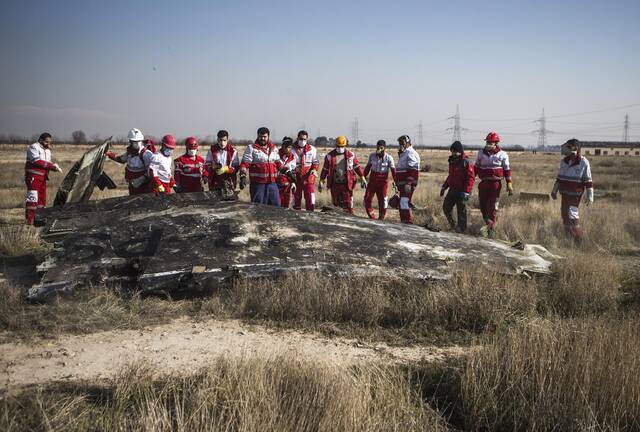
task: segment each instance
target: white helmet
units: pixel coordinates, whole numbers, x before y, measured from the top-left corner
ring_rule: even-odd
[[[131,141],[142,141],[144,140],[144,136],[140,130],[136,128],[134,128],[129,131],[128,136],[128,140]]]

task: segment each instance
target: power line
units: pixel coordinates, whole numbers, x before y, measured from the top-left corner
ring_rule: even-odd
[[[421,120],[418,125],[418,145],[421,146],[424,144],[423,141],[423,125]]]
[[[359,136],[359,125],[358,118],[356,117],[353,122],[352,125],[352,132],[353,144],[355,144],[358,142]]]

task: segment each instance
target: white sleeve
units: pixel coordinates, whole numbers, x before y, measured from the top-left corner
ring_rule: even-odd
[[[408,167],[414,169],[420,169],[420,157],[416,150],[413,151],[410,158],[409,157],[409,162]]]
[[[40,159],[40,156],[38,151],[35,145],[33,144],[28,147],[27,152],[27,161],[30,162],[34,162]]]
[[[242,163],[251,164],[253,161],[253,150],[251,145],[248,145],[245,150],[242,159]]]
[[[240,162],[239,163],[239,158],[237,149],[234,149],[233,155],[233,159],[232,160],[229,164],[230,167],[237,170],[239,166]]]
[[[505,152],[504,151],[504,156],[502,162],[502,168],[505,170],[509,170],[510,168],[509,157],[507,153]]]

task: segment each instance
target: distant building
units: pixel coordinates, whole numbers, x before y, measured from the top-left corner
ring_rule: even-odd
[[[629,142],[597,141],[580,141],[581,149],[581,153],[586,156],[592,155],[593,156],[640,156],[640,142]]]

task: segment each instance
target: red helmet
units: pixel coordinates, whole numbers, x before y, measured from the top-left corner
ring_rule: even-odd
[[[194,149],[198,149],[198,143],[196,138],[192,136],[186,138],[185,143],[185,145],[188,150]]]
[[[165,135],[162,139],[162,145],[163,145],[167,148],[171,149],[175,149],[176,147],[176,141],[175,139],[172,135],[168,134],[169,135]]]
[[[497,133],[492,131],[486,136],[485,141],[491,143],[495,143],[500,142],[500,137]]]

